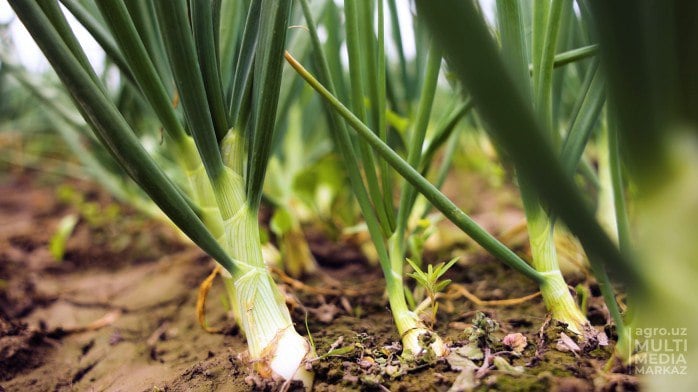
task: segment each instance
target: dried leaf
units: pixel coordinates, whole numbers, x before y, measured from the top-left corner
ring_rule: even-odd
[[[564,352],[571,352],[576,353],[581,351],[581,348],[567,335],[563,332],[560,333],[560,338],[557,342],[557,347],[556,345],[557,350]]]
[[[203,330],[209,333],[217,333],[222,330],[219,328],[209,327],[206,321],[205,311],[206,307],[206,301],[208,294],[217,275],[221,273],[221,265],[217,265],[205,280],[200,283],[196,305],[196,313],[199,324]]]
[[[484,354],[482,350],[478,346],[477,342],[471,342],[470,344],[458,348],[454,351],[460,355],[471,360],[480,360],[484,358]]]
[[[502,357],[498,356],[494,356],[493,361],[494,366],[499,370],[507,373],[512,375],[516,375],[523,374],[524,370],[523,366],[514,366],[510,364],[507,360]]]
[[[597,334],[598,344],[600,346],[606,346],[610,343],[609,342],[607,335],[602,331],[601,331]]]
[[[458,350],[453,350],[446,358],[446,360],[450,366],[454,370],[461,371],[467,369],[476,369],[477,367],[472,360],[458,352]]]
[[[514,352],[518,354],[522,353],[527,345],[527,337],[520,333],[512,333],[505,336],[502,341],[503,344],[508,347]]]

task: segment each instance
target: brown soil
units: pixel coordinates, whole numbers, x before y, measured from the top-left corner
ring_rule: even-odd
[[[217,281],[209,295],[207,318],[210,325],[223,327],[224,333],[210,334],[200,329],[194,312],[198,285],[212,270],[213,262],[196,248],[181,241],[167,225],[147,220],[123,206],[118,221],[90,223],[82,216],[68,243],[64,261],[54,261],[47,245],[60,219],[71,213],[82,214],[80,206],[58,199],[56,190],[60,180],[47,175],[16,171],[0,178],[0,391],[247,391],[262,388],[240,356],[245,350],[244,340],[226,313],[222,285]],[[354,249],[343,250],[318,238],[311,244],[323,267],[322,275],[307,280],[308,288],[283,284],[298,330],[305,335],[309,330],[320,356],[335,348],[334,354],[315,361],[315,391],[361,390],[421,391],[447,391],[462,374],[454,360],[401,360],[396,332],[382,294],[380,269],[365,263]],[[478,310],[501,326],[481,347],[523,369],[523,375],[482,365],[483,360],[473,360],[479,368],[475,375],[476,390],[544,390],[573,391],[602,390],[638,390],[637,380],[616,366],[617,373],[603,371],[613,347],[613,330],[606,328],[611,344],[574,354],[556,350],[559,327],[551,326],[539,333],[546,322],[545,310],[539,297],[514,307],[479,307],[463,298],[454,297],[442,301],[436,329],[456,351],[462,353]],[[448,276],[484,300],[520,297],[537,291],[534,285],[467,244],[458,251],[469,255],[465,263],[450,270]],[[93,185],[79,182],[69,184],[105,211],[114,203]],[[527,337],[528,344],[520,357],[512,356],[499,339],[517,331]],[[607,320],[599,293],[592,287],[589,318],[602,331]],[[312,288],[326,288],[331,280],[342,283],[340,292],[320,293]],[[333,252],[342,253],[330,261]]]

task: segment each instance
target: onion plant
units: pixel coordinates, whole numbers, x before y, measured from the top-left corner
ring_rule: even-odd
[[[85,24],[120,69],[122,77],[130,81],[159,120],[164,132],[164,143],[170,151],[179,173],[187,182],[179,183],[165,173],[136,137],[136,132],[108,95],[102,82],[96,75],[56,1],[48,0],[34,1],[12,0],[11,5],[48,59],[96,137],[120,165],[166,215],[192,240],[224,267],[227,287],[236,320],[247,338],[250,360],[262,376],[287,380],[300,379],[309,387],[313,376],[305,368],[304,361],[313,354],[308,342],[295,331],[283,297],[263,263],[257,217],[262,196],[262,188],[271,151],[281,80],[284,47],[291,6],[291,1],[255,0],[248,3],[235,1],[105,1],[95,3],[101,14],[92,13],[77,1],[63,0],[63,4]]]
[[[440,49],[436,48],[420,47],[418,56],[424,55],[424,65],[417,68],[413,75],[408,73],[404,52],[399,53],[399,67],[404,71],[396,76],[386,71],[391,64],[387,64],[385,24],[386,12],[383,2],[346,0],[344,4],[345,33],[348,58],[348,73],[341,68],[341,48],[331,36],[323,46],[318,36],[317,25],[306,0],[302,4],[313,46],[315,63],[323,81],[332,91],[340,91],[350,103],[352,112],[359,120],[371,123],[376,131],[375,136],[385,143],[391,136],[399,138],[406,147],[408,164],[425,171],[429,169],[433,155],[452,135],[456,122],[467,112],[468,104],[453,109],[447,121],[443,121],[430,139],[430,148],[422,149],[426,137],[442,61]],[[395,178],[386,161],[377,157],[364,140],[350,137],[345,124],[331,107],[326,111],[335,144],[342,156],[353,191],[359,204],[385,278],[390,308],[405,352],[417,356],[428,352],[440,356],[447,352],[442,340],[408,306],[403,279],[408,236],[415,228],[410,220],[417,194],[409,184],[402,184],[399,202],[395,207],[393,190],[399,178]],[[325,15],[328,22],[341,19],[339,8],[330,0]],[[397,22],[395,2],[388,2],[393,21]],[[397,32],[393,38],[401,45],[403,40]],[[407,85],[401,83],[411,78]],[[448,168],[448,156],[444,166]],[[349,84],[344,78],[349,75]],[[387,76],[396,78],[388,81]]]
[[[605,275],[595,268],[601,266],[600,260],[605,260],[627,270],[629,281],[638,278],[636,269],[619,253],[617,248],[600,227],[586,202],[573,184],[563,165],[569,158],[556,156],[541,129],[548,129],[538,123],[531,105],[515,82],[515,75],[511,75],[500,54],[480,13],[471,3],[444,2],[444,6],[430,7],[418,1],[418,8],[422,13],[424,20],[430,25],[448,54],[449,63],[458,77],[466,84],[480,114],[487,123],[492,135],[503,147],[517,166],[520,175],[525,176],[534,186],[538,197],[577,234],[585,247],[594,251],[590,260],[598,279]],[[486,58],[469,58],[447,35],[455,32],[468,37],[467,44]],[[467,16],[468,23],[461,23],[451,31],[436,27],[436,22],[452,20],[446,5],[453,6],[453,11],[462,17]],[[510,112],[509,116],[500,115],[505,106]]]
[[[534,2],[528,10],[532,13],[528,18],[531,22],[531,42],[527,42],[524,1],[497,1],[497,14],[503,58],[512,75],[516,76],[516,84],[521,94],[529,99],[540,123],[546,125],[548,142],[559,147],[562,143],[558,127],[553,125],[553,66],[558,37],[563,14],[570,14],[572,10],[572,1],[559,0]],[[541,294],[553,318],[566,323],[571,330],[579,334],[583,332],[588,323],[568,289],[559,267],[554,238],[554,220],[540,203],[530,182],[525,176],[520,175],[518,179],[527,220],[532,256],[532,264],[536,270],[546,275],[545,283],[541,287]],[[591,91],[582,88],[582,92],[597,94],[596,99],[578,108],[577,118],[573,119],[573,126],[583,127],[586,129],[572,129],[568,134],[571,138],[580,133],[588,133],[596,118],[603,101],[603,85],[598,77],[595,84],[588,86]],[[581,151],[565,151],[564,155],[570,164],[570,170],[574,171],[577,165],[576,161],[581,155]],[[532,65],[532,77],[529,76],[529,57]],[[577,143],[580,148],[584,147],[583,140]],[[563,148],[569,147],[572,143],[566,143]],[[592,69],[590,74],[594,75],[596,70]],[[586,115],[591,119],[581,118],[577,119]],[[531,48],[529,56],[527,48]]]
[[[317,270],[317,266],[300,226],[300,220],[316,222],[322,218],[304,209],[302,220],[295,211],[300,210],[298,193],[312,191],[305,186],[298,187],[294,185],[296,179],[308,186],[308,182],[298,179],[307,175],[313,162],[328,154],[328,141],[324,132],[315,132],[304,147],[296,138],[286,136],[288,128],[314,129],[307,124],[296,124],[295,118],[291,118],[291,106],[299,107],[296,97],[299,92],[298,83],[286,83],[281,86],[280,109],[277,114],[276,131],[272,150],[276,152],[272,157],[263,197],[274,206],[273,222],[280,223],[272,226],[282,252],[282,258],[268,256],[266,261],[282,260],[286,272],[295,277]],[[155,218],[167,221],[167,219],[127,175],[118,166],[91,133],[61,86],[53,80],[38,81],[36,77],[28,74],[24,67],[11,59],[12,54],[3,51],[0,56],[7,73],[19,81],[49,112],[43,112],[52,117],[53,128],[80,161],[84,174],[105,187],[115,198]],[[186,176],[178,171],[172,149],[160,142],[162,136],[158,119],[140,93],[132,77],[122,77],[115,81],[108,75],[121,69],[130,74],[112,36],[105,30],[97,7],[87,8],[91,5],[68,1],[64,4],[93,35],[106,51],[105,67],[98,76],[104,81],[109,94],[132,127],[138,131],[137,135],[141,142],[167,174],[178,183],[188,183]],[[308,41],[300,39],[301,33],[290,36],[288,46],[298,53],[303,53]],[[321,170],[319,176],[315,173],[316,185],[327,180],[324,175],[328,170]],[[315,152],[308,155],[298,152],[288,154],[301,146]],[[271,242],[266,242],[263,248],[276,255],[276,250]],[[313,105],[303,105],[303,111],[318,109]],[[92,154],[82,154],[83,149],[89,149]],[[225,7],[229,14],[233,7]],[[314,118],[308,115],[303,118]]]
[[[490,125],[490,130],[500,141],[550,212],[561,218],[580,239],[590,257],[590,262],[618,328],[620,348],[631,350],[625,343],[628,331],[622,328],[623,322],[615,306],[604,267],[608,267],[627,286],[636,318],[631,321],[631,325],[655,331],[665,328],[695,328],[695,302],[686,299],[695,275],[695,224],[698,201],[696,190],[696,157],[698,123],[695,110],[697,85],[695,45],[697,36],[695,4],[676,1],[664,4],[659,13],[650,3],[625,3],[598,1],[577,2],[582,13],[592,17],[588,25],[598,34],[603,74],[608,81],[609,117],[606,143],[615,214],[615,241],[608,236],[571,180],[567,156],[557,157],[546,134],[551,126],[537,118],[520,89],[514,88],[517,78],[502,61],[481,17],[470,2],[446,1],[436,3],[419,0],[418,11],[440,40],[455,72],[472,94],[479,112]],[[690,388],[691,377],[672,373],[651,376],[650,387],[657,390]],[[637,225],[635,230],[628,230],[623,181],[627,167],[627,177],[637,186],[637,196],[632,199]],[[697,351],[693,348],[683,354],[686,361],[695,360]],[[503,115],[501,107],[506,107],[507,115]]]

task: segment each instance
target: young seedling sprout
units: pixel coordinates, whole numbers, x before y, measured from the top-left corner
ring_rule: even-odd
[[[432,312],[431,319],[435,321],[436,319],[438,309],[437,294],[442,292],[451,282],[451,279],[439,280],[458,260],[460,258],[456,257],[447,262],[449,263],[443,262],[435,266],[431,264],[427,264],[427,271],[423,271],[415,262],[408,258],[406,260],[415,271],[407,274],[411,277],[420,285],[424,288],[429,299]]]

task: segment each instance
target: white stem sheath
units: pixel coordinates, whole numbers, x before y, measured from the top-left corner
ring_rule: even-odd
[[[295,330],[285,300],[265,266],[262,257],[257,218],[246,206],[238,210],[233,216],[224,222],[224,233],[221,241],[233,257],[240,261],[238,268],[232,276],[232,288],[229,292],[234,312],[248,343],[250,359],[256,370],[262,377],[278,380],[301,380],[306,388],[312,387],[313,374],[306,369],[306,361],[315,355],[306,339],[299,335]]]
[[[553,234],[553,227],[541,210],[540,215],[531,218],[528,223],[531,248],[533,258],[532,263],[535,269],[545,276],[545,280],[540,286],[540,290],[547,309],[552,315],[553,319],[566,323],[570,331],[583,336],[585,330],[589,323],[585,316],[570,293],[569,289],[559,268]]]
[[[442,357],[448,355],[448,349],[441,338],[434,332],[427,328],[415,313],[405,309],[397,310],[393,309],[394,318],[398,331],[400,334],[404,352],[409,352],[415,356],[427,354],[430,348],[437,357]]]
[[[425,327],[418,327],[410,330],[405,333],[402,338],[403,350],[408,350],[416,355],[425,354],[430,348],[436,357],[445,357],[448,353],[448,349],[439,335]]]
[[[305,369],[305,361],[314,356],[307,340],[299,335],[295,330],[283,297],[276,287],[268,272],[264,269],[254,268],[235,279],[234,285],[235,289],[235,308],[239,309],[241,327],[247,338],[250,357],[256,369],[263,377],[284,380],[302,380],[306,386],[312,385],[313,374]]]

